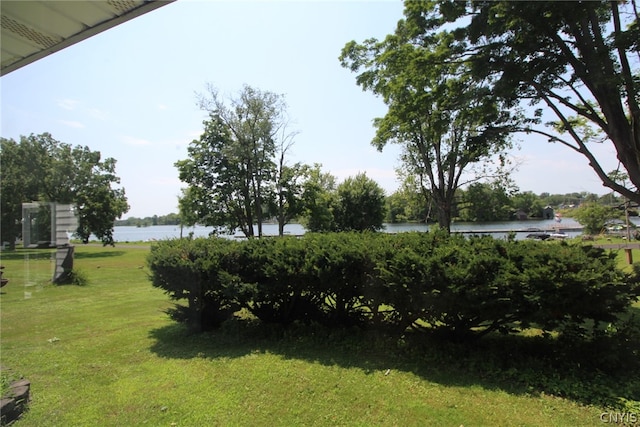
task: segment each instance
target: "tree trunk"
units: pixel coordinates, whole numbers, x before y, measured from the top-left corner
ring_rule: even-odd
[[[452,209],[452,204],[450,200],[447,200],[447,198],[437,192],[433,192],[433,196],[435,203],[437,212],[438,224],[440,228],[445,229],[449,234],[451,231]]]
[[[278,232],[279,236],[283,236],[284,234],[284,228],[286,220],[284,210],[284,205],[283,196],[281,192],[278,196],[279,200],[278,201]]]
[[[284,228],[285,222],[283,217],[281,218],[279,218],[279,225],[278,223],[279,228],[278,232],[281,237],[284,235]]]
[[[256,196],[256,204],[255,202],[256,210],[256,217],[258,232],[258,237],[262,237],[263,233],[262,226],[262,208],[261,189],[260,187],[262,182],[258,181],[257,183]]]
[[[445,229],[449,234],[451,231],[451,209],[449,205],[444,205],[438,208],[438,224],[440,228]]]

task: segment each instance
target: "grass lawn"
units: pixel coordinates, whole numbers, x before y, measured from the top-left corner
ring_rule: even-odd
[[[595,241],[585,242],[585,244],[602,245],[618,245],[618,248],[613,248],[612,250],[617,253],[618,267],[626,271],[631,271],[631,267],[628,261],[627,255],[624,248],[627,244],[627,240],[616,236],[598,236]],[[631,255],[632,261],[636,263],[640,262],[640,249],[631,249]],[[631,244],[637,244],[640,242],[632,239]]]
[[[606,410],[583,399],[567,399],[518,381],[496,380],[494,362],[482,366],[483,354],[463,355],[459,349],[437,348],[420,353],[403,353],[401,345],[361,333],[311,333],[231,322],[215,333],[189,335],[162,312],[171,305],[166,296],[149,283],[145,261],[149,246],[124,245],[115,248],[76,246],[75,266],[90,280],[86,286],[54,286],[49,283],[52,276],[51,250],[21,250],[1,253],[6,276],[10,281],[1,294],[1,362],[6,372],[28,378],[33,385],[30,409],[17,426],[291,426],[295,425],[360,426],[380,425],[391,426],[602,426],[600,414]]]

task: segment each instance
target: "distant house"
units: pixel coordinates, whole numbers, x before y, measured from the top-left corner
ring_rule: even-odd
[[[549,219],[554,219],[554,210],[552,207],[548,206],[546,206],[542,211],[542,218],[546,220]]]
[[[514,215],[515,220],[520,221],[526,220],[528,219],[528,215],[525,211],[521,210],[519,210],[515,212]]]

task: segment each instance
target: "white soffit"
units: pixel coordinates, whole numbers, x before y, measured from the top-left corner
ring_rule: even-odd
[[[73,1],[41,0],[0,0],[1,29],[0,38],[1,52],[0,75],[4,75],[44,57],[115,26],[172,2],[176,0],[77,0]]]

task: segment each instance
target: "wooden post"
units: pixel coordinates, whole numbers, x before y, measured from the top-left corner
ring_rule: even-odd
[[[627,261],[629,265],[633,264],[633,260],[632,249],[630,248],[625,248],[626,255],[627,257]]]

